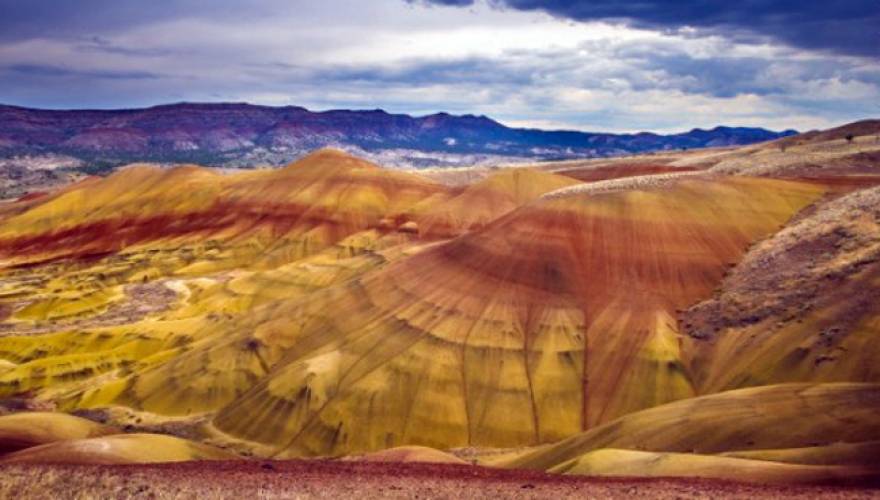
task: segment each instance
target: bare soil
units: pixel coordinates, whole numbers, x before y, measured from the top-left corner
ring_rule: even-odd
[[[715,297],[695,305],[682,313],[679,318],[684,332],[695,338],[710,339],[726,328],[748,326],[771,318],[783,323],[799,319],[823,302],[846,304],[848,312],[832,330],[847,331],[874,307],[880,297],[880,289],[872,285],[880,276],[880,202],[880,187],[866,189],[841,197],[836,192],[797,216],[786,228],[752,247],[742,260],[730,269]]]
[[[96,466],[50,465],[0,466],[0,498],[265,498],[448,498],[452,499],[551,498],[629,498],[636,497],[665,499],[730,498],[823,498],[827,499],[880,498],[880,489],[833,486],[766,486],[720,481],[664,478],[660,479],[594,478],[553,475],[532,471],[492,469],[467,465],[366,462],[344,462],[320,460],[280,461],[191,462],[175,464]]]

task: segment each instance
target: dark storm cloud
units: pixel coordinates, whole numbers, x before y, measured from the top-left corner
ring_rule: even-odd
[[[54,79],[61,78],[98,79],[123,80],[133,80],[154,79],[161,78],[158,74],[145,71],[105,70],[84,70],[52,65],[28,64],[17,64],[3,68],[6,72],[27,77],[45,77]]]
[[[209,2],[197,0],[76,0],[0,0],[0,40],[7,41],[43,37],[54,37],[75,36],[85,33],[123,31],[139,26],[163,21],[187,18],[210,19],[239,19],[245,22],[249,17],[264,15],[278,6],[272,2],[237,2],[233,0],[213,0]]]
[[[219,0],[0,0],[0,102],[39,107],[127,107],[183,100],[244,100],[262,104],[297,104],[320,109],[384,107],[392,111],[418,113],[441,111],[484,114],[530,126],[616,130],[673,129],[722,123],[790,128],[813,128],[876,114],[880,85],[880,57],[844,57],[840,54],[877,56],[878,0],[819,3],[759,0],[662,2],[655,0],[569,2],[522,0]],[[581,25],[571,20],[609,20],[618,26]],[[446,4],[451,8],[431,8],[428,4]]]
[[[637,27],[676,30],[686,26],[714,31],[729,38],[742,39],[756,36],[775,39],[799,48],[828,50],[843,54],[865,56],[880,56],[880,0],[846,0],[842,1],[812,0],[599,0],[489,0],[495,6],[528,11],[543,11],[553,15],[578,21],[619,20]],[[453,6],[468,6],[474,4],[474,0],[408,0],[414,2]]]
[[[518,89],[548,86],[569,86],[587,90],[619,90],[621,85],[630,91],[678,91],[688,94],[722,99],[745,95],[762,96],[780,96],[795,92],[798,87],[834,80],[880,87],[880,69],[876,66],[859,66],[859,59],[822,57],[797,58],[727,55],[717,47],[712,57],[694,55],[690,49],[675,39],[646,41],[586,42],[574,48],[531,51],[509,51],[498,57],[471,57],[456,59],[420,59],[381,65],[364,63],[329,67],[316,71],[300,66],[277,63],[265,65],[265,69],[279,71],[291,76],[293,80],[319,82],[323,85],[341,84],[352,85],[395,85],[417,87],[440,84],[454,85],[464,83],[514,92]]]
[[[328,83],[333,82],[370,82],[380,84],[389,83],[419,86],[435,84],[453,84],[463,82],[471,84],[517,86],[534,84],[537,71],[532,67],[524,68],[515,61],[495,60],[488,58],[469,58],[450,61],[424,61],[394,66],[352,66],[328,68],[315,73],[312,77],[315,81]]]
[[[147,48],[137,47],[129,47],[116,44],[100,36],[91,36],[83,38],[76,46],[76,49],[83,52],[90,52],[137,57],[154,57],[171,56],[180,52],[164,49]]]
[[[180,2],[168,2],[160,0],[152,2],[151,8],[145,10],[143,2],[131,0],[100,0],[56,1],[36,0],[32,1],[10,0],[0,0],[0,40],[20,40],[34,37],[61,36],[93,30],[124,27],[129,28],[134,25],[160,20],[178,11],[172,7]]]

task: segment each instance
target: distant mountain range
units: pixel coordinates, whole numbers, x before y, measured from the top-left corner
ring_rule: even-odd
[[[237,166],[286,163],[317,148],[332,146],[390,165],[407,166],[458,165],[526,160],[550,160],[611,156],[650,151],[750,144],[795,134],[792,130],[776,132],[760,128],[718,127],[710,130],[694,129],[685,133],[662,135],[653,133],[619,134],[540,130],[507,127],[485,116],[438,114],[417,117],[378,110],[357,111],[343,110],[313,112],[301,107],[271,107],[237,103],[180,103],[140,109],[112,110],[43,110],[0,105],[0,157],[51,154],[71,156],[86,162],[111,166],[133,161],[192,162],[214,166]]]

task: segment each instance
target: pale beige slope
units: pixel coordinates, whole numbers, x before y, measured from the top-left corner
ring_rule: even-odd
[[[538,198],[544,194],[568,186],[580,184],[577,180],[564,176],[527,168],[505,168],[480,181],[466,187],[460,194],[442,202],[431,201],[431,205],[423,210],[417,210],[413,217],[417,223],[421,234],[436,237],[457,235],[483,226],[503,215]]]
[[[880,468],[874,469],[866,467],[794,464],[706,455],[683,453],[666,453],[611,449],[601,449],[587,453],[550,469],[550,472],[572,475],[625,477],[680,477],[707,478],[764,484],[862,484],[880,479]]]
[[[606,448],[615,448],[645,451],[711,454],[735,451],[793,448],[823,445],[840,442],[855,443],[875,441],[880,437],[880,384],[843,384],[786,384],[730,391],[676,402],[630,414],[586,432],[511,460],[505,466],[548,470],[595,450]]]
[[[432,448],[420,446],[401,446],[362,455],[346,458],[355,461],[376,462],[417,463],[438,463],[465,464],[465,461],[451,454]]]
[[[880,441],[864,441],[866,442],[848,443],[843,442],[820,446],[813,446],[797,448],[753,450],[727,452],[720,455],[729,457],[810,465],[854,465],[876,467],[880,467]]]
[[[29,448],[0,457],[0,464],[31,463],[110,464],[123,464],[177,462],[199,460],[227,460],[239,458],[235,455],[211,446],[170,436],[154,434],[121,434],[109,436],[61,441]]]
[[[102,436],[118,433],[118,429],[81,418],[61,413],[37,412],[27,412],[0,416],[0,454],[6,453],[53,442]]]

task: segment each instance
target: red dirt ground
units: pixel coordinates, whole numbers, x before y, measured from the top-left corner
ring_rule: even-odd
[[[637,496],[647,498],[814,498],[839,499],[880,497],[880,489],[827,486],[763,486],[720,481],[676,479],[591,478],[553,475],[531,471],[491,469],[469,465],[296,460],[288,461],[193,462],[174,464],[101,466],[50,465],[0,466],[0,498],[138,498],[448,498],[452,499],[509,498],[629,498]]]

